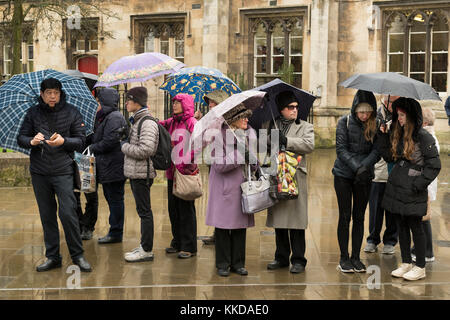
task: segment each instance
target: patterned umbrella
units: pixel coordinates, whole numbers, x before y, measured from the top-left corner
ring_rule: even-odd
[[[156,52],[147,52],[141,54],[123,57],[111,64],[99,78],[98,81],[94,87],[107,87],[125,83],[136,82],[143,82],[155,77],[162,75],[176,72],[186,65],[164,54]]]
[[[198,66],[196,67],[184,68],[170,76],[160,87],[160,89],[167,91],[173,96],[180,93],[184,93],[192,95],[196,103],[202,103],[206,105],[206,103],[203,98],[207,93],[217,90],[222,90],[228,93],[229,95],[241,92],[241,89],[230,79],[217,69]]]
[[[98,104],[86,85],[85,81],[54,70],[48,69],[49,70],[40,71],[24,74],[15,75],[8,81],[0,87],[0,146],[24,153],[29,155],[30,151],[19,147],[16,140],[24,117],[29,108],[38,104],[38,99],[40,95],[40,85],[43,80],[47,78],[57,78],[62,84],[62,88],[66,95],[66,101],[78,108],[83,118],[86,129],[86,134],[92,133]]]

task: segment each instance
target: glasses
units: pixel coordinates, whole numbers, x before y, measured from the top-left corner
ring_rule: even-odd
[[[290,111],[295,110],[293,109],[298,110],[298,107],[300,106],[296,105],[288,105],[286,108]]]

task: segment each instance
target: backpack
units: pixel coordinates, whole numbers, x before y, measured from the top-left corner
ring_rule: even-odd
[[[139,140],[142,125],[145,120],[148,119],[155,121],[158,126],[159,134],[159,139],[155,155],[150,157],[152,161],[155,170],[167,170],[171,165],[171,154],[172,150],[171,141],[171,137],[168,131],[160,124],[159,124],[158,120],[150,116],[144,116],[138,125],[138,129],[137,134]],[[149,162],[147,159],[147,175],[149,170]]]

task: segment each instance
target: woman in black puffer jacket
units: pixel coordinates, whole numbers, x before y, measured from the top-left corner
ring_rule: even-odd
[[[393,213],[396,219],[399,232],[399,240],[402,258],[402,265],[390,274],[395,277],[402,277],[408,280],[417,280],[425,277],[425,235],[421,225],[422,217],[426,215],[428,196],[427,186],[436,178],[440,171],[441,165],[439,155],[433,136],[422,128],[423,118],[420,104],[416,100],[408,98],[400,98],[393,103],[393,114],[391,130],[385,134],[383,125],[378,135],[377,147],[384,159],[388,162],[396,162],[389,176],[382,204],[383,208]],[[413,235],[416,254],[416,266],[412,267],[411,251],[411,231]]]
[[[343,272],[365,272],[366,268],[360,259],[360,253],[364,232],[364,215],[368,201],[371,183],[374,176],[374,165],[379,159],[378,153],[373,143],[377,131],[376,118],[376,100],[372,92],[359,90],[354,97],[351,113],[339,119],[336,130],[336,147],[337,157],[332,170],[334,176],[334,185],[337,197],[339,209],[339,220],[337,233],[341,254],[338,268]],[[349,258],[348,246],[349,238],[349,227],[351,219],[353,219],[352,234],[352,254]]]

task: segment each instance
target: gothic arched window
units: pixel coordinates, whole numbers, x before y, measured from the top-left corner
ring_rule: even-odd
[[[290,73],[291,81],[293,85],[300,88],[302,77],[303,37],[303,21],[302,17],[275,17],[273,18],[259,18],[251,19],[252,26],[251,30],[253,34],[253,86],[259,86],[276,78],[280,78],[283,73]]]
[[[433,12],[431,9],[422,11],[417,10],[409,13],[397,12],[391,12],[386,20],[387,39],[386,40],[387,55],[386,64],[386,71],[401,73],[414,79],[428,83],[438,92],[447,92],[448,56],[449,38],[448,21],[443,13],[437,12]]]

